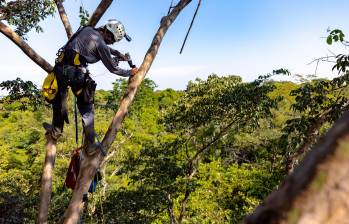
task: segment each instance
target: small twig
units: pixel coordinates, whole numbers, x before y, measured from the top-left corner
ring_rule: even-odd
[[[308,65],[312,64],[312,63],[321,61],[326,62],[336,63],[335,62],[335,61],[328,60],[331,58],[335,58],[335,56],[325,56],[323,57],[317,58],[307,64]]]
[[[171,222],[171,224],[175,224],[177,223],[176,220],[173,209],[173,200],[171,199],[171,195],[167,192],[165,193],[166,197],[167,201],[168,201],[168,205],[167,210],[168,210]]]
[[[332,51],[329,49],[328,50],[332,55],[332,56],[336,57],[338,55],[336,54]]]
[[[170,13],[172,8],[174,8],[173,5],[173,0],[171,0],[171,3],[169,8],[168,11],[167,15],[169,15],[169,13]]]
[[[178,223],[181,224],[183,220],[185,214],[186,208],[186,204],[189,198],[191,192],[190,191],[188,188],[188,185],[185,193],[185,196],[181,203],[181,209],[180,214],[178,219]]]

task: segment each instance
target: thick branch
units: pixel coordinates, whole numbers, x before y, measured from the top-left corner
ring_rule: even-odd
[[[338,215],[336,219],[347,220],[348,216],[343,219],[349,212],[347,202],[348,194],[347,187],[342,184],[347,184],[349,168],[348,161],[349,118],[349,112],[346,112],[334,125],[328,132],[325,137],[318,142],[314,148],[304,159],[294,172],[288,176],[278,189],[268,196],[268,198],[250,215],[245,218],[244,223],[248,224],[267,223],[307,223],[305,222],[297,222],[302,218],[306,220],[306,215],[315,223],[338,223],[333,221],[328,221]],[[329,194],[338,195],[334,197],[325,199]],[[319,218],[321,216],[322,221],[314,221],[313,218]],[[324,197],[319,200],[315,200],[316,196]],[[317,216],[308,214],[313,211]],[[292,221],[287,222],[291,217]],[[304,208],[305,204],[309,207]],[[328,183],[331,178],[332,182]],[[339,211],[341,213],[333,213]],[[304,212],[305,216],[302,216]]]
[[[43,172],[41,180],[40,202],[39,208],[38,219],[38,223],[42,224],[47,223],[48,217],[49,206],[51,198],[52,188],[52,174],[54,167],[56,155],[56,143],[53,139],[48,136],[47,135],[46,151],[45,160],[43,168]]]
[[[62,0],[55,0],[60,17],[64,27],[65,28],[68,39],[73,35],[73,32],[68,18],[62,2]]]
[[[166,32],[183,8],[187,6],[192,0],[181,0],[176,6],[170,14],[162,19],[161,24],[155,36],[149,49],[146,54],[137,74],[134,77],[130,78],[128,88],[121,101],[120,106],[112,121],[102,142],[102,148],[109,149],[114,140],[117,131],[120,130],[122,122],[126,115],[129,107],[133,100],[139,85],[140,85],[149,69],[156,55],[162,40]],[[64,223],[69,224],[77,223],[79,217],[83,194],[87,192],[90,184],[97,168],[98,169],[104,158],[100,153],[93,157],[86,157],[82,162],[76,186],[68,208],[66,212],[66,218]]]
[[[46,145],[46,151],[45,160],[42,177],[41,184],[40,202],[39,207],[38,219],[38,223],[47,223],[49,208],[51,198],[52,190],[52,174],[55,162],[56,152],[56,142],[49,138],[48,137]],[[61,0],[55,0],[59,14],[66,31],[68,39],[73,35],[73,32],[68,18]]]
[[[105,12],[111,4],[114,1],[112,0],[102,0],[92,15],[88,23],[89,25],[94,26],[96,25]]]
[[[24,40],[9,27],[7,25],[0,21],[0,32],[2,33],[7,37],[14,43],[31,59],[38,65],[47,72],[52,72],[53,68],[47,61],[35,52]]]

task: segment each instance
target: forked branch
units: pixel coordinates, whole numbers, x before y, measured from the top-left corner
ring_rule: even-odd
[[[163,17],[159,28],[153,39],[152,43],[146,54],[137,74],[134,77],[130,78],[128,88],[121,101],[120,106],[111,123],[102,141],[102,146],[104,149],[108,149],[114,141],[117,131],[120,130],[122,122],[127,114],[129,107],[133,100],[139,85],[140,85],[149,69],[157,53],[163,38],[166,32],[182,10],[192,1],[190,0],[181,0],[174,8],[168,16]],[[105,158],[99,153],[96,155],[91,157],[85,156],[85,158],[82,162],[76,186],[71,199],[68,209],[67,209],[64,223],[69,224],[74,224],[78,222],[80,213],[83,196],[87,191],[97,169]],[[93,26],[93,22],[89,23]],[[91,21],[93,21],[92,17]]]

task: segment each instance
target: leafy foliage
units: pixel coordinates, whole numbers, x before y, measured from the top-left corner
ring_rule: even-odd
[[[8,91],[8,95],[1,100],[7,104],[11,104],[15,108],[17,108],[21,110],[26,110],[30,108],[37,110],[39,106],[43,106],[44,102],[41,92],[37,87],[37,86],[30,81],[23,81],[22,79],[18,78],[15,80],[11,80],[5,81],[0,83],[0,87],[2,90],[6,90]],[[18,107],[15,105],[19,103]]]
[[[186,93],[176,108],[167,115],[165,119],[166,123],[172,123],[174,129],[196,128],[214,123],[224,123],[234,119],[241,123],[248,122],[253,126],[258,126],[258,119],[271,115],[270,109],[277,107],[277,102],[281,99],[270,99],[267,94],[274,89],[273,85],[263,84],[265,77],[260,77],[260,79],[250,83],[242,83],[240,77],[230,76],[220,78],[214,74],[208,77],[207,81],[203,81],[198,79],[196,83],[189,83]]]
[[[48,16],[54,14],[55,10],[55,5],[54,1],[48,0],[24,0],[10,1],[0,0],[0,19],[5,20],[11,25],[15,26],[15,32],[21,36],[25,36],[30,30],[34,28],[37,32],[41,32],[42,28],[39,26],[39,22],[44,19]]]
[[[240,77],[234,76],[221,77],[213,75],[206,80],[197,80],[190,83],[184,92],[169,89],[158,91],[154,82],[148,79],[143,83],[124,123],[123,130],[117,137],[118,141],[109,150],[115,154],[103,168],[105,185],[100,184],[94,197],[89,200],[88,219],[93,218],[95,223],[101,223],[105,220],[112,220],[117,223],[170,223],[170,208],[177,222],[182,213],[182,223],[204,223],[208,221],[219,223],[237,223],[246,213],[251,211],[278,183],[281,179],[280,167],[283,154],[269,145],[280,135],[282,125],[290,117],[283,115],[290,112],[288,107],[295,97],[287,96],[290,87],[295,88],[295,85],[268,81],[269,75],[260,78],[253,82],[243,83]],[[17,222],[34,223],[39,185],[43,153],[44,137],[40,122],[50,119],[51,110],[40,106],[36,110],[12,111],[3,100],[2,105],[4,110],[0,112],[0,129],[1,143],[0,172],[10,176],[25,168],[25,174],[21,180],[16,180],[22,190],[14,188],[12,184],[4,185],[0,192],[8,192],[13,189],[10,194],[4,193],[0,207],[14,209],[6,210],[6,220],[17,215],[10,211],[25,208],[21,213],[24,220]],[[74,145],[74,126],[65,127],[65,133],[59,142],[53,187],[52,206],[50,213],[50,222],[57,222],[67,205],[70,191],[61,190],[70,158],[71,145]],[[108,127],[110,118],[118,107],[118,100],[125,90],[126,80],[115,80],[113,91],[96,91],[96,133],[103,133]],[[277,104],[283,104],[287,98],[288,102],[283,108],[284,112],[278,112]],[[69,111],[72,111],[72,95],[68,96]],[[6,199],[5,195],[19,198],[12,202]],[[275,115],[281,123],[274,127]],[[21,89],[21,82],[16,83],[17,88]],[[183,202],[185,212],[181,212]]]
[[[88,11],[83,8],[83,6],[80,6],[79,9],[79,15],[80,21],[80,25],[83,26],[87,25],[90,16]]]
[[[295,97],[295,101],[291,107],[294,111],[300,113],[297,117],[287,120],[285,127],[283,129],[283,134],[279,142],[279,147],[283,149],[288,156],[286,163],[286,167],[290,167],[289,163],[299,159],[303,156],[305,151],[309,150],[311,147],[321,135],[324,128],[326,131],[326,125],[332,124],[336,120],[348,109],[349,102],[348,95],[348,81],[349,74],[348,70],[349,62],[349,56],[347,55],[340,54],[336,56],[337,60],[332,69],[337,69],[340,75],[332,80],[320,79],[305,83],[298,88],[291,91],[290,95]],[[331,31],[327,39],[327,44],[332,44],[332,41],[345,43],[343,31],[336,29]]]
[[[334,42],[332,41],[337,42],[343,42],[344,40],[345,35],[344,34],[341,30],[337,29],[333,29],[335,30],[328,30],[329,34],[326,40],[327,44],[331,45]]]

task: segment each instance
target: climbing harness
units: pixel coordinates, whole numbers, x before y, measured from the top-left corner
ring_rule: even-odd
[[[49,72],[44,80],[42,87],[42,92],[44,97],[47,102],[52,103],[58,92],[58,85],[57,78],[55,70],[56,65],[59,64],[65,64],[75,66],[87,67],[87,63],[85,59],[77,53],[75,52],[66,52],[65,48],[82,30],[86,27],[84,26],[85,27],[80,27],[77,32],[76,31],[64,46],[58,50],[57,55],[55,62],[56,63],[54,68],[53,71]],[[74,92],[77,96],[81,93],[82,89],[81,87]],[[65,69],[63,67],[63,73]]]

